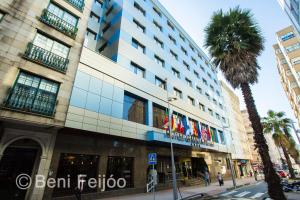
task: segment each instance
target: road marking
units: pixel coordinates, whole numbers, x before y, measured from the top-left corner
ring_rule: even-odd
[[[234,196],[238,197],[242,197],[252,192],[245,191],[243,192]]]
[[[256,193],[256,194],[250,197],[249,198],[253,199],[258,198],[264,195],[266,193]]]
[[[223,194],[220,195],[222,196],[227,196],[234,193],[239,192],[234,190]]]

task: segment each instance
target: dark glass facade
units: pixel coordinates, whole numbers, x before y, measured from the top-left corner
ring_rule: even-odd
[[[134,122],[142,124],[146,124],[146,100],[143,99],[127,92],[125,92],[124,97],[123,117],[123,119]]]

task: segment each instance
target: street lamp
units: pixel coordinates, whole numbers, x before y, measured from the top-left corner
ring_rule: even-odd
[[[228,147],[228,143],[226,143],[227,150],[228,154],[226,155],[228,155],[228,159],[230,167],[232,179],[233,185],[235,189],[236,187],[236,183],[234,175],[235,175],[232,164],[232,160],[231,155],[229,152]],[[223,130],[225,133],[225,129],[227,129],[230,127],[223,126]],[[231,131],[229,131],[231,136],[231,141],[232,139],[232,135]]]
[[[173,145],[172,141],[171,124],[171,117],[170,106],[170,102],[174,101],[178,98],[174,97],[170,97],[168,96],[168,92],[167,90],[167,94],[168,110],[168,128],[170,136],[170,140],[171,156],[172,173],[173,185],[173,200],[177,200],[178,199],[177,188],[176,171],[174,158]],[[167,82],[167,79],[164,80]]]

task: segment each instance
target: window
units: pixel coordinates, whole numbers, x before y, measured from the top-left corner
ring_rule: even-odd
[[[182,92],[176,88],[174,86],[173,91],[174,95],[179,98],[182,99]]]
[[[167,110],[166,108],[161,106],[154,103],[153,104],[153,127],[159,128],[160,129],[164,129],[164,121],[168,114],[167,115]]]
[[[203,83],[206,85],[208,85],[207,80],[203,78],[202,79]]]
[[[105,27],[104,26],[102,30],[103,34],[108,30],[109,30],[110,26],[111,28],[111,23],[108,23]]]
[[[141,7],[138,3],[134,2],[134,6],[141,14],[145,16],[146,14],[145,10]]]
[[[158,56],[156,54],[154,57],[156,63],[161,66],[164,67],[165,65],[165,61]]]
[[[183,35],[179,34],[179,36],[182,40],[183,41],[185,42],[185,39]]]
[[[100,21],[100,17],[94,13],[92,11],[90,14],[90,20],[96,22],[94,23],[98,23]]]
[[[194,75],[199,79],[200,78],[199,73],[194,70]]]
[[[191,58],[195,65],[197,65],[197,62],[195,58],[191,57]]]
[[[207,93],[205,93],[206,96],[209,101],[210,99],[210,95]]]
[[[276,55],[277,54],[281,54],[282,52],[280,48],[279,48],[275,50]]]
[[[180,79],[180,72],[177,70],[173,68],[172,67],[172,72],[174,76]]]
[[[198,57],[202,60],[203,60],[203,58],[200,53],[198,53]]]
[[[86,34],[87,38],[93,38],[91,39],[96,40],[97,34],[92,31],[89,29],[87,29]]]
[[[69,53],[70,48],[62,44],[47,37],[39,33],[37,33],[34,39],[33,44],[46,50],[64,58],[67,58]]]
[[[124,178],[126,183],[125,189],[126,188],[133,188],[134,186],[134,178],[133,180],[134,172],[134,158],[130,157],[110,156],[108,156],[106,172],[106,177],[108,177],[112,175],[116,179],[114,180],[119,180],[120,178]],[[119,187],[116,187],[112,188],[106,188],[109,190],[115,190],[120,189]]]
[[[176,41],[171,35],[167,36],[169,37],[170,41],[172,41],[174,45],[176,45]]]
[[[181,45],[181,49],[184,54],[187,55],[187,53],[186,49],[184,49]]]
[[[282,41],[284,41],[288,40],[296,36],[294,34],[293,32],[289,32],[281,36],[280,37]]]
[[[191,105],[195,105],[195,101],[192,97],[188,96],[188,103]]]
[[[133,19],[133,23],[136,25],[137,29],[143,32],[144,34],[145,32],[145,27],[139,22],[135,19]]]
[[[201,64],[200,67],[203,72],[205,72],[205,70],[203,66]]]
[[[133,62],[131,62],[130,69],[132,72],[143,78],[145,77],[145,69],[144,69],[135,63]]]
[[[174,30],[174,26],[170,23],[172,22],[167,21],[167,25],[173,30]]]
[[[219,91],[217,90],[216,89],[216,94],[220,97],[221,96]]]
[[[220,116],[217,112],[216,115],[216,119],[220,120]]]
[[[197,86],[196,88],[200,95],[201,93],[202,95],[202,88],[201,88]]]
[[[192,87],[192,81],[187,78],[185,78],[186,82],[188,86]]]
[[[4,13],[0,12],[0,23],[4,17]]]
[[[213,102],[216,106],[217,104],[217,100],[215,99],[213,99]]]
[[[108,43],[106,42],[98,49],[100,54],[102,52],[103,52],[106,47],[107,47]]]
[[[297,43],[286,47],[286,50],[288,53],[300,48],[300,43]]]
[[[170,53],[172,57],[176,60],[178,60],[178,55],[171,50],[170,49]]]
[[[154,12],[160,17],[161,17],[161,14],[156,7],[153,7]]]
[[[162,41],[160,40],[155,36],[154,37],[155,43],[161,47],[162,49],[164,46],[164,45]]]
[[[98,0],[95,0],[95,4],[101,7],[102,7],[103,4],[102,1]]]
[[[11,108],[15,109],[49,116],[53,116],[56,103],[57,95],[59,88],[59,84],[53,81],[25,72],[21,71],[18,76],[13,88],[9,93],[7,101],[5,102],[5,106]]]
[[[218,83],[216,79],[213,80],[216,85],[218,85]]]
[[[223,109],[223,105],[220,103],[219,102],[219,106],[222,110]]]
[[[166,82],[161,79],[157,77],[155,77],[155,85],[165,90],[166,90]]]
[[[212,78],[211,74],[209,73],[207,73],[209,78]]]
[[[214,93],[214,88],[211,84],[210,87],[210,88]]]
[[[296,57],[292,59],[291,60],[292,65],[295,65],[300,63],[300,57]]]
[[[183,63],[187,69],[188,70],[190,70],[190,67],[184,60]]]
[[[213,116],[213,111],[210,109],[208,109],[210,115]]]
[[[159,22],[153,21],[153,23],[157,29],[160,29],[158,30],[162,31],[162,26],[157,23]]]
[[[60,196],[72,195],[74,194],[74,190],[73,190],[77,185],[77,179],[80,174],[85,174],[87,179],[93,178],[98,176],[98,170],[99,156],[97,155],[87,155],[81,154],[65,153],[61,153],[59,157],[59,160],[56,177],[59,178],[64,178],[64,180],[69,180],[70,187],[55,187],[53,192],[55,197]],[[93,187],[84,187],[82,193],[86,193],[95,192],[97,191],[97,188],[91,188]]]
[[[146,124],[146,100],[142,98],[125,91],[124,95],[123,114],[123,119],[134,122],[142,124]]]
[[[204,111],[205,113],[205,106],[203,104],[199,103],[199,106],[200,110]]]
[[[75,27],[77,26],[78,18],[77,18],[71,14],[67,12],[59,7],[51,3],[50,3],[47,9],[49,12],[55,15],[63,20],[69,24]]]
[[[193,52],[195,52],[195,48],[190,44],[189,46]]]
[[[224,123],[226,123],[226,121],[225,117],[222,117],[223,124]]]
[[[107,16],[113,11],[114,7],[114,5],[113,5],[106,11],[105,15]]]
[[[132,46],[138,50],[139,51],[143,53],[144,55],[145,53],[145,46],[143,45],[135,39],[133,37],[132,40]]]

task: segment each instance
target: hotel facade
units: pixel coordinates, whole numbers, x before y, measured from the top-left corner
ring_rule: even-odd
[[[78,174],[84,174],[89,178],[105,177],[123,178],[127,181],[125,188],[111,188],[104,191],[100,187],[94,188],[84,187],[83,196],[89,199],[145,191],[150,169],[147,159],[149,153],[157,153],[158,189],[171,187],[170,133],[166,129],[170,119],[175,158],[176,172],[179,185],[189,185],[201,183],[204,171],[208,170],[212,180],[220,171],[225,177],[230,176],[230,133],[223,127],[228,127],[226,107],[216,72],[205,54],[157,0],[56,0],[48,1],[36,0],[16,1],[9,0],[0,2],[0,42],[1,46],[0,77],[1,82],[0,99],[2,103],[0,112],[1,132],[0,142],[1,196],[8,198],[15,193],[22,199],[73,199]],[[39,174],[49,178],[70,178],[71,185],[67,188],[53,187],[37,188],[32,186],[27,190],[20,190],[14,186],[15,176],[24,172],[33,178]]]
[[[289,26],[281,30],[276,33],[277,40],[277,44],[273,45],[274,50],[279,74],[282,85],[287,97],[294,112],[295,117],[298,120],[298,124],[300,124],[300,65],[300,40],[298,34],[293,26]]]

